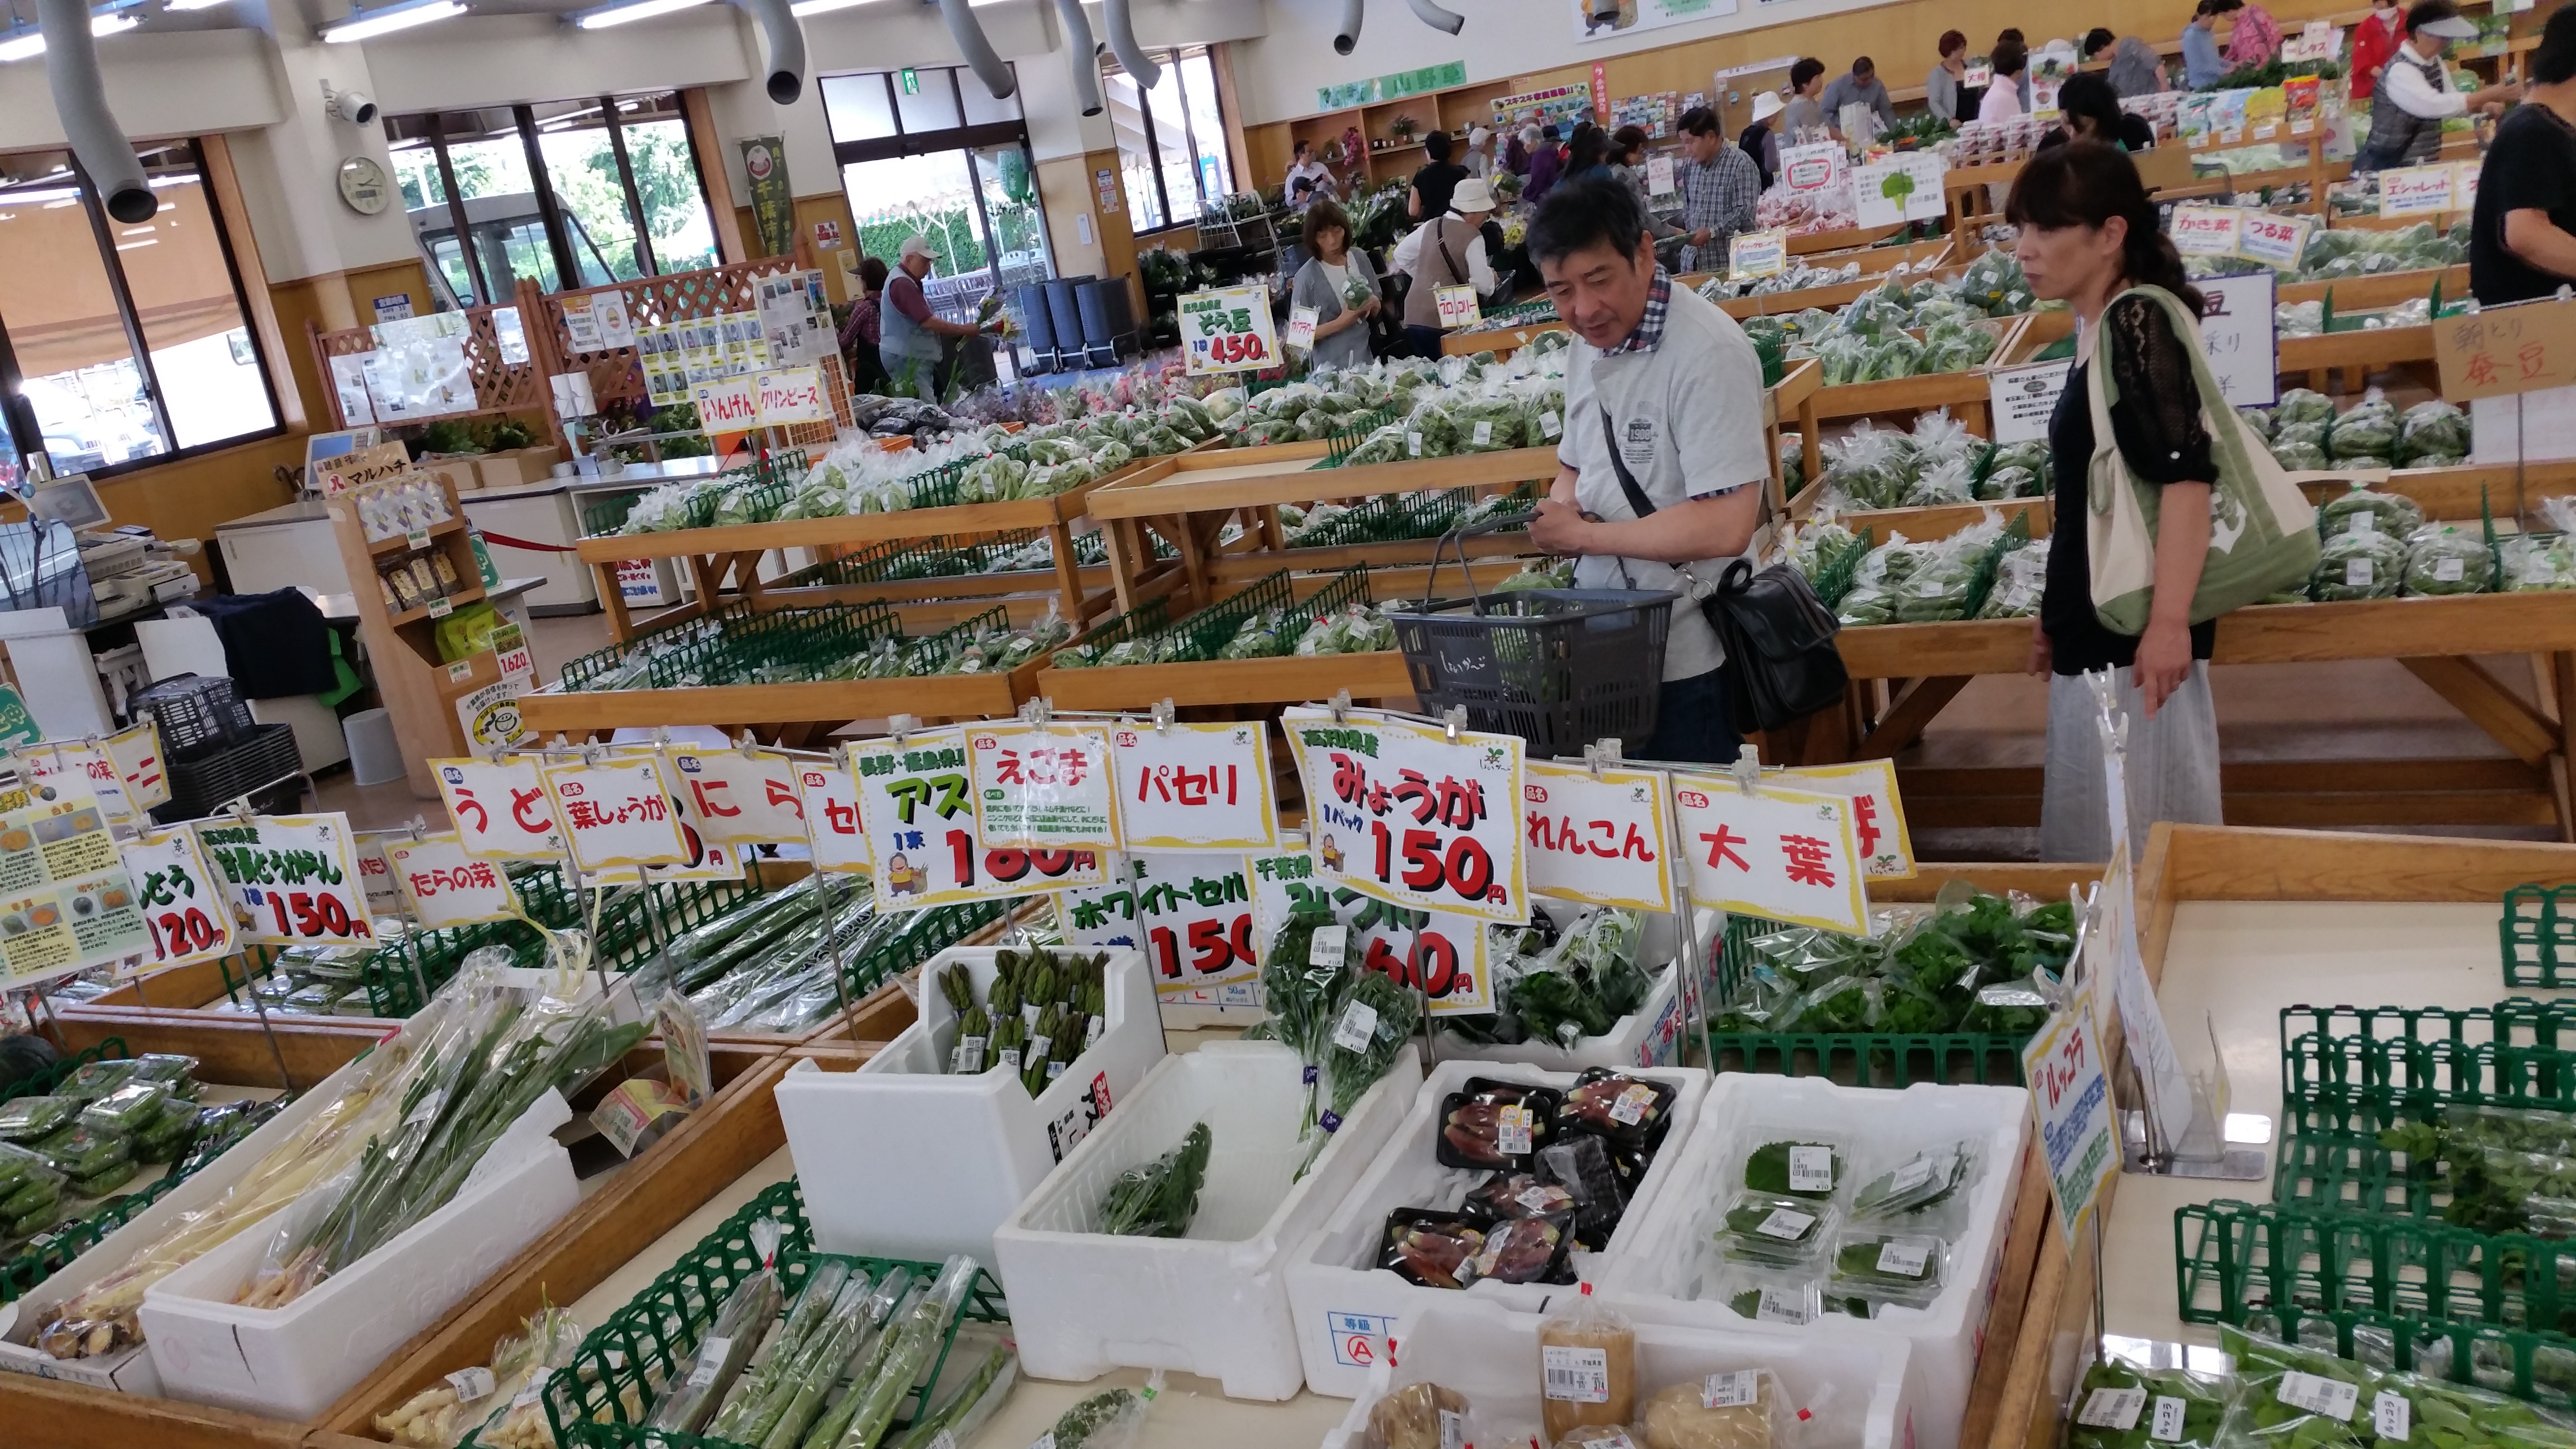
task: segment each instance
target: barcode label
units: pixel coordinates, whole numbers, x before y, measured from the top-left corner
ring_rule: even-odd
[[[2438,582],[2459,582],[2464,576],[2465,559],[2454,556],[2436,559],[2434,563],[2434,576]]]
[[[1465,1415],[1457,1411],[1443,1409],[1438,1411],[1441,1437],[1441,1449],[1470,1449]]]
[[[1703,1406],[1708,1409],[1748,1406],[1758,1403],[1759,1371],[1747,1369],[1728,1373],[1711,1374],[1704,1379],[1701,1392]]]
[[[445,1381],[455,1390],[459,1403],[468,1404],[489,1396],[497,1390],[497,1378],[489,1368],[478,1366],[457,1371],[446,1376]]]
[[[1917,584],[1915,591],[1919,598],[1938,598],[1945,592],[1946,585],[1942,577],[1925,578]]]
[[[2160,1396],[2155,1399],[2150,1428],[2150,1438],[2165,1442],[2180,1442],[2184,1436],[2185,1426],[2186,1402],[2180,1397]]]
[[[1046,1035],[1037,1035],[1031,1039],[1026,1049],[1025,1060],[1032,1062],[1045,1060],[1052,1048],[1052,1039]]]
[[[999,1065],[1015,1074],[1020,1070],[1022,1055],[1018,1048],[1003,1048],[998,1055]]]
[[[1913,1191],[1928,1182],[1932,1175],[1932,1165],[1927,1161],[1918,1159],[1900,1168],[1893,1176],[1890,1190],[1892,1194],[1901,1194]]]
[[[1830,1193],[1835,1185],[1831,1149],[1823,1146],[1791,1146],[1789,1157],[1789,1183],[1792,1191],[1803,1193]]]
[[[1105,1018],[1096,1016],[1089,1019],[1086,1026],[1085,1041],[1086,1049],[1097,1044],[1105,1027]]]
[[[1803,1238],[1816,1222],[1815,1216],[1784,1208],[1774,1208],[1756,1228],[1757,1233],[1787,1241],[1793,1241]]]
[[[1478,446],[1490,445],[1492,438],[1492,425],[1490,420],[1479,420],[1474,424],[1472,432],[1472,442]]]
[[[1756,1321],[1781,1323],[1791,1325],[1805,1325],[1809,1320],[1809,1312],[1803,1296],[1794,1297],[1778,1288],[1764,1287],[1760,1292],[1754,1317]]]
[[[2279,1402],[2349,1423],[2358,1405],[2359,1387],[2349,1383],[2301,1372],[2284,1373],[2276,1394]]]
[[[1308,966],[1338,968],[1345,965],[1348,927],[1336,925],[1316,928],[1310,939]]]
[[[1886,1274],[1914,1278],[1924,1277],[1932,1248],[1932,1241],[1924,1238],[1898,1238],[1882,1242],[1877,1261],[1879,1271]]]
[[[1583,1403],[1605,1403],[1609,1401],[1609,1380],[1606,1348],[1543,1346],[1543,1393],[1547,1399]]]
[[[1610,1106],[1608,1114],[1613,1121],[1626,1125],[1634,1125],[1642,1121],[1646,1110],[1656,1095],[1652,1088],[1638,1083],[1623,1090]]]
[[[1415,457],[1421,456],[1422,448],[1422,435],[1418,432],[1406,432],[1406,439],[1408,455]]]
[[[2370,512],[2364,511],[2349,515],[2347,533],[2353,535],[2374,535],[2376,531],[2376,516]]]
[[[2407,1441],[2411,1435],[2411,1403],[2397,1393],[2383,1390],[2376,1395],[2373,1402],[2373,1418],[2374,1430],[2378,1438],[2396,1441]]]
[[[1516,1105],[1502,1107],[1498,1115],[1498,1151],[1507,1156],[1524,1156],[1533,1151],[1533,1114],[1531,1109]]]
[[[2145,1407],[2148,1396],[2144,1390],[2135,1388],[2101,1388],[2092,1391],[2077,1417],[2077,1422],[2084,1426],[2108,1428],[2124,1432],[2134,1427]]]
[[[1362,1001],[1352,1001],[1347,1005],[1331,1037],[1331,1044],[1348,1052],[1357,1053],[1364,1051],[1370,1044],[1378,1025],[1378,1014],[1374,1007]]]
[[[979,1075],[983,1069],[987,1038],[980,1036],[968,1036],[961,1038],[958,1049],[955,1074],[968,1075]]]
[[[1538,420],[1543,437],[1549,440],[1557,439],[1561,431],[1561,419],[1556,412],[1551,411],[1542,413]]]
[[[2350,587],[2370,587],[2374,581],[2373,560],[2366,558],[2356,558],[2345,561],[2344,584]]]
[[[687,1381],[687,1388],[692,1390],[704,1388],[714,1382],[730,1349],[731,1337],[718,1335],[707,1338],[702,1345],[698,1359]]]
[[[1523,1207],[1532,1212],[1542,1212],[1548,1210],[1556,1201],[1556,1194],[1558,1190],[1545,1185],[1539,1185],[1524,1190],[1514,1199]]]

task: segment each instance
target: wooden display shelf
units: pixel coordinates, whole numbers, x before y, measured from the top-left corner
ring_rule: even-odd
[[[591,733],[662,724],[734,727],[788,724],[841,724],[908,713],[927,719],[965,719],[1010,715],[1031,693],[1045,656],[1010,673],[588,692],[537,691],[519,699],[522,716],[529,730],[548,737],[559,731],[577,740]]]
[[[1904,223],[1883,226],[1846,228],[1814,233],[1794,234],[1789,239],[1789,255],[1803,257],[1823,253],[1867,247],[1905,230]]]
[[[2445,298],[2469,296],[2468,268],[2461,264],[2439,269],[2419,269],[2335,279],[2281,284],[2276,293],[2278,303],[2289,304],[2328,300],[2329,294],[2339,311],[2384,308],[2431,295],[2437,284]]]
[[[1515,484],[1553,478],[1557,470],[1556,449],[1544,446],[1324,469],[1311,466],[1312,458],[1275,461],[1237,460],[1232,451],[1160,459],[1095,493],[1090,500],[1091,516],[1104,520],[1140,518],[1430,490]]]
[[[400,627],[419,622],[445,618],[459,608],[483,600],[486,591],[477,583],[434,603],[390,615],[387,621],[391,626]],[[446,609],[438,609],[438,603],[445,603]]]
[[[1998,332],[1997,344],[1988,361],[1966,371],[1931,374],[1863,383],[1819,387],[1813,395],[1814,412],[1820,420],[1927,411],[1949,407],[1972,434],[1988,435],[1989,374],[2018,352],[2037,313],[2014,316],[1984,323]],[[1804,456],[1821,457],[1820,451],[1810,451]]]
[[[467,525],[465,519],[460,515],[440,522],[422,531],[423,542],[415,544],[410,534],[397,535],[370,544],[370,554],[379,557],[426,547],[428,542],[464,529]]]

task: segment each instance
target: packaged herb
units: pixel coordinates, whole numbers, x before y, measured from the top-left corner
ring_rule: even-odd
[[[1938,1236],[1856,1229],[1837,1238],[1827,1290],[1829,1297],[1862,1296],[1875,1303],[1890,1302],[1924,1307],[1937,1297],[1942,1283],[1946,1245]]]
[[[1949,1200],[1969,1182],[1974,1163],[1973,1144],[1962,1141],[1919,1152],[1859,1187],[1851,1203],[1855,1219],[1890,1218],[1923,1212]]]
[[[84,1104],[103,1098],[133,1079],[137,1065],[130,1060],[92,1061],[81,1067],[55,1089],[54,1095],[72,1098]]]
[[[1771,1141],[1755,1149],[1745,1161],[1742,1186],[1750,1191],[1793,1196],[1821,1201],[1832,1198],[1842,1183],[1847,1161],[1842,1145],[1830,1139],[1804,1137]]]
[[[1743,1191],[1727,1205],[1714,1236],[1719,1251],[1727,1260],[1794,1267],[1812,1261],[1829,1233],[1831,1208],[1808,1198]]]
[[[84,1104],[82,1100],[67,1096],[46,1095],[15,1098],[0,1105],[0,1142],[29,1143],[51,1135],[72,1123]]]
[[[131,1140],[121,1133],[73,1125],[29,1146],[57,1169],[76,1179],[102,1173],[119,1163],[132,1160]]]
[[[2227,1394],[2225,1381],[2179,1369],[2143,1369],[2115,1359],[2095,1363],[2088,1371],[2076,1395],[2067,1430],[2067,1449],[2155,1449],[2166,1444],[2186,1449],[2213,1449],[2224,1416]]]
[[[1750,1321],[1796,1327],[1811,1323],[1821,1311],[1819,1285],[1812,1273],[1748,1263],[1727,1264],[1715,1277],[1710,1296],[1721,1302],[1736,1316]]]
[[[158,1082],[133,1082],[85,1106],[78,1119],[81,1125],[104,1131],[120,1132],[130,1137],[158,1124],[169,1099],[168,1087]]]

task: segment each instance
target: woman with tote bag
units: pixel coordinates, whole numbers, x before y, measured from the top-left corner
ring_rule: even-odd
[[[2049,427],[2056,515],[2033,646],[2032,672],[2051,675],[2040,858],[2053,861],[2107,861],[2112,843],[2091,672],[2111,671],[2119,710],[2128,716],[2125,780],[2132,860],[2140,857],[2152,822],[2220,823],[2218,740],[2207,670],[2219,615],[2278,590],[2303,586],[2318,557],[2313,510],[2221,395],[2203,353],[2197,324],[2202,306],[2127,154],[2088,138],[2037,153],[2015,181],[2005,212],[2019,230],[2015,251],[2037,297],[2066,301],[2079,321],[2075,360]]]

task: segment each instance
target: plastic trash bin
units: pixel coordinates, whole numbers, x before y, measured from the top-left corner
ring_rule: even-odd
[[[406,775],[406,768],[389,711],[381,706],[352,714],[344,719],[343,726],[355,782],[362,786],[388,783]]]

